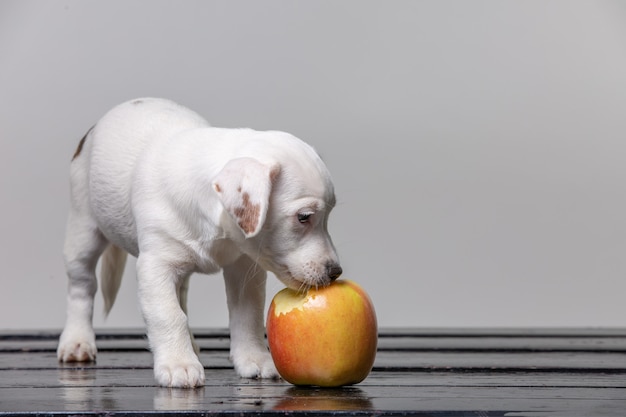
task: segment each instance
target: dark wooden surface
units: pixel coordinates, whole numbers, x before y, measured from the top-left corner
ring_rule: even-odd
[[[69,415],[136,416],[145,414],[198,416],[213,415],[269,415],[308,414],[454,416],[586,416],[626,416],[626,329],[591,329],[443,330],[395,329],[381,331],[378,353],[373,371],[365,381],[355,386],[333,389],[297,388],[283,381],[242,380],[236,376],[228,359],[228,333],[223,330],[201,330],[196,333],[207,378],[205,388],[189,390],[159,388],[154,385],[151,367],[152,361],[143,333],[131,330],[99,332],[97,341],[99,349],[97,364],[58,365],[55,355],[58,332],[0,332],[0,415]]]

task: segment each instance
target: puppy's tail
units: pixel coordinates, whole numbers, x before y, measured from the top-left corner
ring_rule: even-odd
[[[102,256],[101,261],[101,266],[100,283],[104,301],[104,311],[106,317],[109,313],[115,301],[121,282],[127,258],[127,252],[117,246],[112,244],[107,247]]]

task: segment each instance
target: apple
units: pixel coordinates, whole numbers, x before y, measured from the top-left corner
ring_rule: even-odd
[[[326,287],[312,288],[305,292],[298,292],[288,288],[282,290],[275,295],[269,307],[266,326],[270,351],[279,374],[287,381],[295,385],[312,385],[326,387],[334,387],[359,383],[366,378],[373,366],[377,347],[377,321],[373,305],[367,293],[353,281],[345,280],[338,280]]]

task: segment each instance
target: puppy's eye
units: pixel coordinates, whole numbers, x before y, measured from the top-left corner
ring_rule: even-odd
[[[308,222],[310,218],[312,215],[312,213],[298,213],[297,216],[299,222],[303,224]]]

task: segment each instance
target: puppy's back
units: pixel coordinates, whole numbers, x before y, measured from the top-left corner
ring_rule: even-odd
[[[90,206],[99,227],[108,239],[133,254],[136,250],[136,232],[130,204],[130,198],[134,169],[145,148],[158,140],[170,137],[181,131],[209,126],[208,122],[196,113],[170,100],[154,98],[140,98],[123,103],[113,108],[99,120],[86,139],[86,149],[89,153],[88,183]]]

